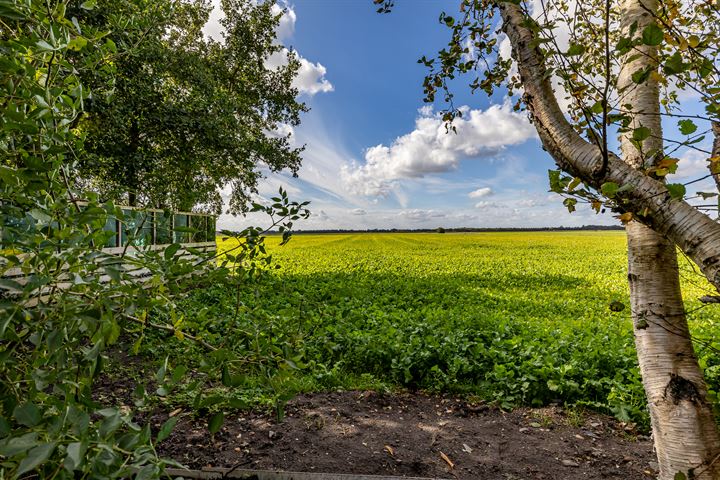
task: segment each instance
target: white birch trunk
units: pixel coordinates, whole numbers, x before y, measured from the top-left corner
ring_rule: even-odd
[[[553,157],[560,168],[580,178],[598,190],[604,182],[613,182],[619,185],[634,185],[633,189],[622,194],[628,201],[628,209],[636,215],[647,213],[641,218],[644,223],[676,244],[696,263],[707,278],[715,287],[720,288],[720,225],[706,215],[682,200],[672,199],[663,183],[633,168],[613,153],[609,153],[607,168],[603,169],[603,156],[600,148],[584,140],[570,125],[560,109],[549,79],[541,52],[533,46],[534,34],[524,23],[524,15],[518,4],[502,1],[497,4],[503,19],[503,29],[510,39],[525,93],[524,99],[533,122],[545,148]]]
[[[632,73],[655,63],[655,47],[641,46],[642,52],[630,52],[621,72],[618,86],[624,98],[622,104],[632,104],[632,111],[641,112],[634,117],[632,127],[645,126],[652,131],[651,137],[642,143],[642,153],[626,138],[621,139],[624,161],[611,153],[606,170],[602,170],[602,152],[575,133],[560,110],[545,72],[541,56],[530,46],[533,33],[522,25],[522,11],[515,5],[503,2],[500,7],[505,22],[504,29],[511,41],[525,90],[525,99],[544,146],[553,155],[559,166],[597,187],[609,181],[622,185],[629,184],[636,186],[630,195],[631,211],[637,213],[648,207],[652,217],[644,220],[658,232],[634,220],[627,227],[631,304],[638,357],[650,411],[661,480],[672,480],[679,471],[689,478],[705,479],[720,478],[720,441],[712,410],[706,398],[706,387],[694,353],[688,330],[680,288],[675,245],[664,234],[677,243],[698,263],[709,278],[718,286],[714,264],[720,256],[720,226],[682,201],[674,200],[662,192],[663,184],[636,170],[662,149],[658,86],[653,78],[638,86],[630,79]],[[622,0],[622,28],[627,32],[636,21],[638,35],[653,18],[651,14],[657,7],[657,0]]]
[[[665,238],[638,222],[632,222],[627,226],[629,273],[632,313],[638,358],[649,407],[661,480],[672,480],[678,472],[683,472],[688,479],[720,479],[720,442],[712,410],[707,400],[705,383],[692,347],[680,292],[675,246]]]
[[[636,348],[649,408],[661,480],[672,480],[679,471],[688,478],[713,479],[720,475],[720,462],[714,461],[720,452],[720,441],[711,406],[708,401],[705,383],[694,352],[688,329],[680,287],[675,245],[660,234],[636,221],[631,221],[626,227],[628,242],[628,274]],[[631,111],[637,112],[631,120],[631,128],[648,127],[652,135],[641,144],[641,151],[630,140],[632,133],[621,136],[621,147],[624,161],[635,168],[650,166],[660,157],[663,147],[658,84],[652,76],[642,84],[635,84],[631,77],[634,72],[643,69],[657,69],[657,48],[643,45],[627,54],[622,65],[618,82],[622,105],[632,105]],[[654,20],[652,13],[657,11],[657,0],[624,0],[621,4],[621,28],[623,36],[630,36],[631,24],[636,23],[638,33]]]

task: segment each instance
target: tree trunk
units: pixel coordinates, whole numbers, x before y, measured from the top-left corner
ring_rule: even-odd
[[[651,417],[655,446],[662,480],[672,480],[679,471],[689,478],[716,478],[720,473],[720,462],[714,462],[720,451],[720,441],[711,406],[708,401],[705,383],[694,352],[686,319],[680,287],[676,250],[674,244],[645,225],[633,220],[626,227],[628,243],[628,274],[636,348]],[[658,83],[652,75],[645,83],[635,84],[631,75],[638,70],[657,69],[657,47],[640,45],[625,56],[618,79],[618,87],[623,105],[631,105],[634,112],[630,128],[650,128],[651,136],[639,144],[631,142],[632,132],[622,135],[620,141],[624,162],[637,169],[652,166],[662,159],[663,146]],[[621,33],[630,38],[633,23],[638,33],[655,20],[652,13],[657,11],[657,0],[624,0],[621,4]]]
[[[503,30],[510,39],[525,93],[524,100],[544,147],[553,157],[560,168],[578,177],[589,185],[597,189],[607,182],[634,186],[621,196],[627,201],[627,209],[644,223],[676,244],[697,264],[703,273],[715,287],[720,288],[720,224],[684,201],[672,198],[663,183],[627,164],[615,154],[609,151],[607,166],[603,169],[604,161],[601,149],[583,139],[571,126],[559,108],[544,61],[543,55],[537,46],[535,35],[527,26],[524,13],[517,3],[502,1],[497,4],[503,19]]]
[[[720,440],[702,374],[695,355],[686,319],[680,287],[676,252],[674,244],[638,221],[631,221],[626,227],[628,242],[628,276],[630,284],[631,306],[637,354],[649,407],[661,480],[673,479],[679,471],[691,478],[717,478],[720,473],[720,462],[713,462],[720,451]],[[651,136],[639,145],[631,141],[632,132],[620,138],[624,161],[635,168],[650,167],[662,158],[663,146],[658,83],[653,77],[638,85],[631,78],[633,73],[642,69],[657,69],[657,47],[642,45],[626,55],[617,81],[622,105],[632,105],[633,116],[630,128],[647,127],[651,132]],[[625,36],[631,37],[631,27],[634,23],[638,33],[655,20],[652,13],[657,11],[657,0],[624,0],[621,5],[621,32]]]
[[[606,182],[633,186],[626,196],[628,209],[645,224],[633,221],[627,226],[631,302],[639,362],[650,410],[662,480],[673,479],[678,472],[683,472],[687,478],[720,478],[720,439],[706,395],[706,390],[689,335],[680,289],[674,241],[692,258],[716,287],[720,286],[720,225],[682,200],[672,199],[662,182],[638,170],[649,158],[651,163],[661,157],[662,147],[657,84],[652,75],[648,82],[638,85],[631,81],[632,73],[656,62],[654,47],[641,46],[642,52],[633,51],[625,60],[618,87],[625,98],[621,103],[631,103],[636,114],[633,127],[646,126],[653,132],[639,150],[626,138],[621,139],[624,160],[609,152],[606,166],[601,148],[586,141],[575,132],[561,111],[549,80],[542,53],[534,44],[535,35],[525,22],[522,10],[514,2],[499,2],[499,7],[504,21],[503,29],[510,39],[525,93],[524,99],[544,147],[553,157],[560,168],[577,176],[593,187],[599,188]],[[651,13],[657,9],[657,0],[623,0],[622,27],[627,34],[632,23],[637,21],[637,36],[653,19]]]
[[[706,479],[720,478],[720,442],[712,410],[707,400],[705,384],[691,342],[681,297],[675,248],[671,242],[637,221],[627,225],[629,274],[632,313],[639,364],[648,401],[661,480],[672,480],[677,472],[683,472],[687,478]]]

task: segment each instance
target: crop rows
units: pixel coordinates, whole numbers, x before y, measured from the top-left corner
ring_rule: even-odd
[[[628,306],[625,236],[622,232],[522,233],[297,235],[287,246],[270,248],[277,270],[237,291],[222,285],[195,294],[188,302],[190,328],[211,340],[221,339],[238,352],[247,352],[249,374],[243,399],[251,402],[269,388],[276,397],[286,398],[299,391],[339,388],[404,388],[465,394],[506,407],[557,402],[610,412],[621,419],[648,425],[627,307],[621,312],[610,311],[609,304],[616,300]],[[718,307],[701,308],[697,299],[710,287],[682,261],[683,289],[694,335],[701,341],[697,349],[713,392],[720,388],[720,375],[713,337],[718,316]],[[271,378],[270,386],[254,377]],[[280,362],[293,368],[278,368]]]

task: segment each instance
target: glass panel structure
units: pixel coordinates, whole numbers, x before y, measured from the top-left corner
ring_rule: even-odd
[[[192,242],[195,243],[205,242],[206,240],[207,234],[206,217],[201,215],[189,215],[190,221],[190,226],[195,230],[192,234]]]
[[[155,243],[161,245],[173,243],[172,226],[172,214],[169,212],[155,212],[156,228],[156,239]]]
[[[190,233],[188,232],[175,230],[179,227],[182,228],[188,228],[188,215],[180,214],[174,214],[174,240],[177,243],[188,243],[190,240]]]
[[[121,243],[123,245],[129,244],[133,246],[142,246],[151,245],[153,240],[153,213],[134,210],[123,210],[124,218],[122,222]]]
[[[116,218],[112,216],[109,216],[103,229],[103,230],[108,232],[112,232],[112,235],[110,236],[105,244],[105,247],[118,247],[118,238],[117,231],[118,223]]]
[[[206,217],[207,223],[207,232],[206,241],[211,242],[211,241],[215,241],[216,233],[216,224],[215,217],[211,216],[207,216],[209,217]]]

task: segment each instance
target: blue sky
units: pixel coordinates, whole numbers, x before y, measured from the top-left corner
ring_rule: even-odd
[[[280,5],[286,8],[278,32],[278,40],[301,56],[302,68],[296,83],[301,92],[301,98],[311,109],[293,131],[294,144],[306,146],[298,179],[285,173],[269,174],[259,187],[260,197],[271,197],[281,185],[295,201],[311,200],[312,217],[295,226],[300,229],[339,229],[470,227],[536,227],[618,223],[611,215],[597,215],[585,207],[570,215],[562,204],[562,198],[548,192],[547,170],[555,165],[541,148],[535,132],[523,113],[515,113],[501,93],[490,99],[483,92],[471,96],[465,82],[457,82],[455,104],[465,107],[465,117],[457,123],[458,134],[447,134],[436,113],[444,106],[423,104],[422,81],[426,69],[416,61],[423,55],[431,56],[448,41],[448,30],[439,24],[440,2],[429,0],[400,1],[391,15],[377,15],[370,0],[298,0]],[[219,227],[231,229],[266,223],[266,218],[221,215]],[[699,169],[704,167],[704,158],[687,159]],[[206,31],[216,35],[214,15]]]

